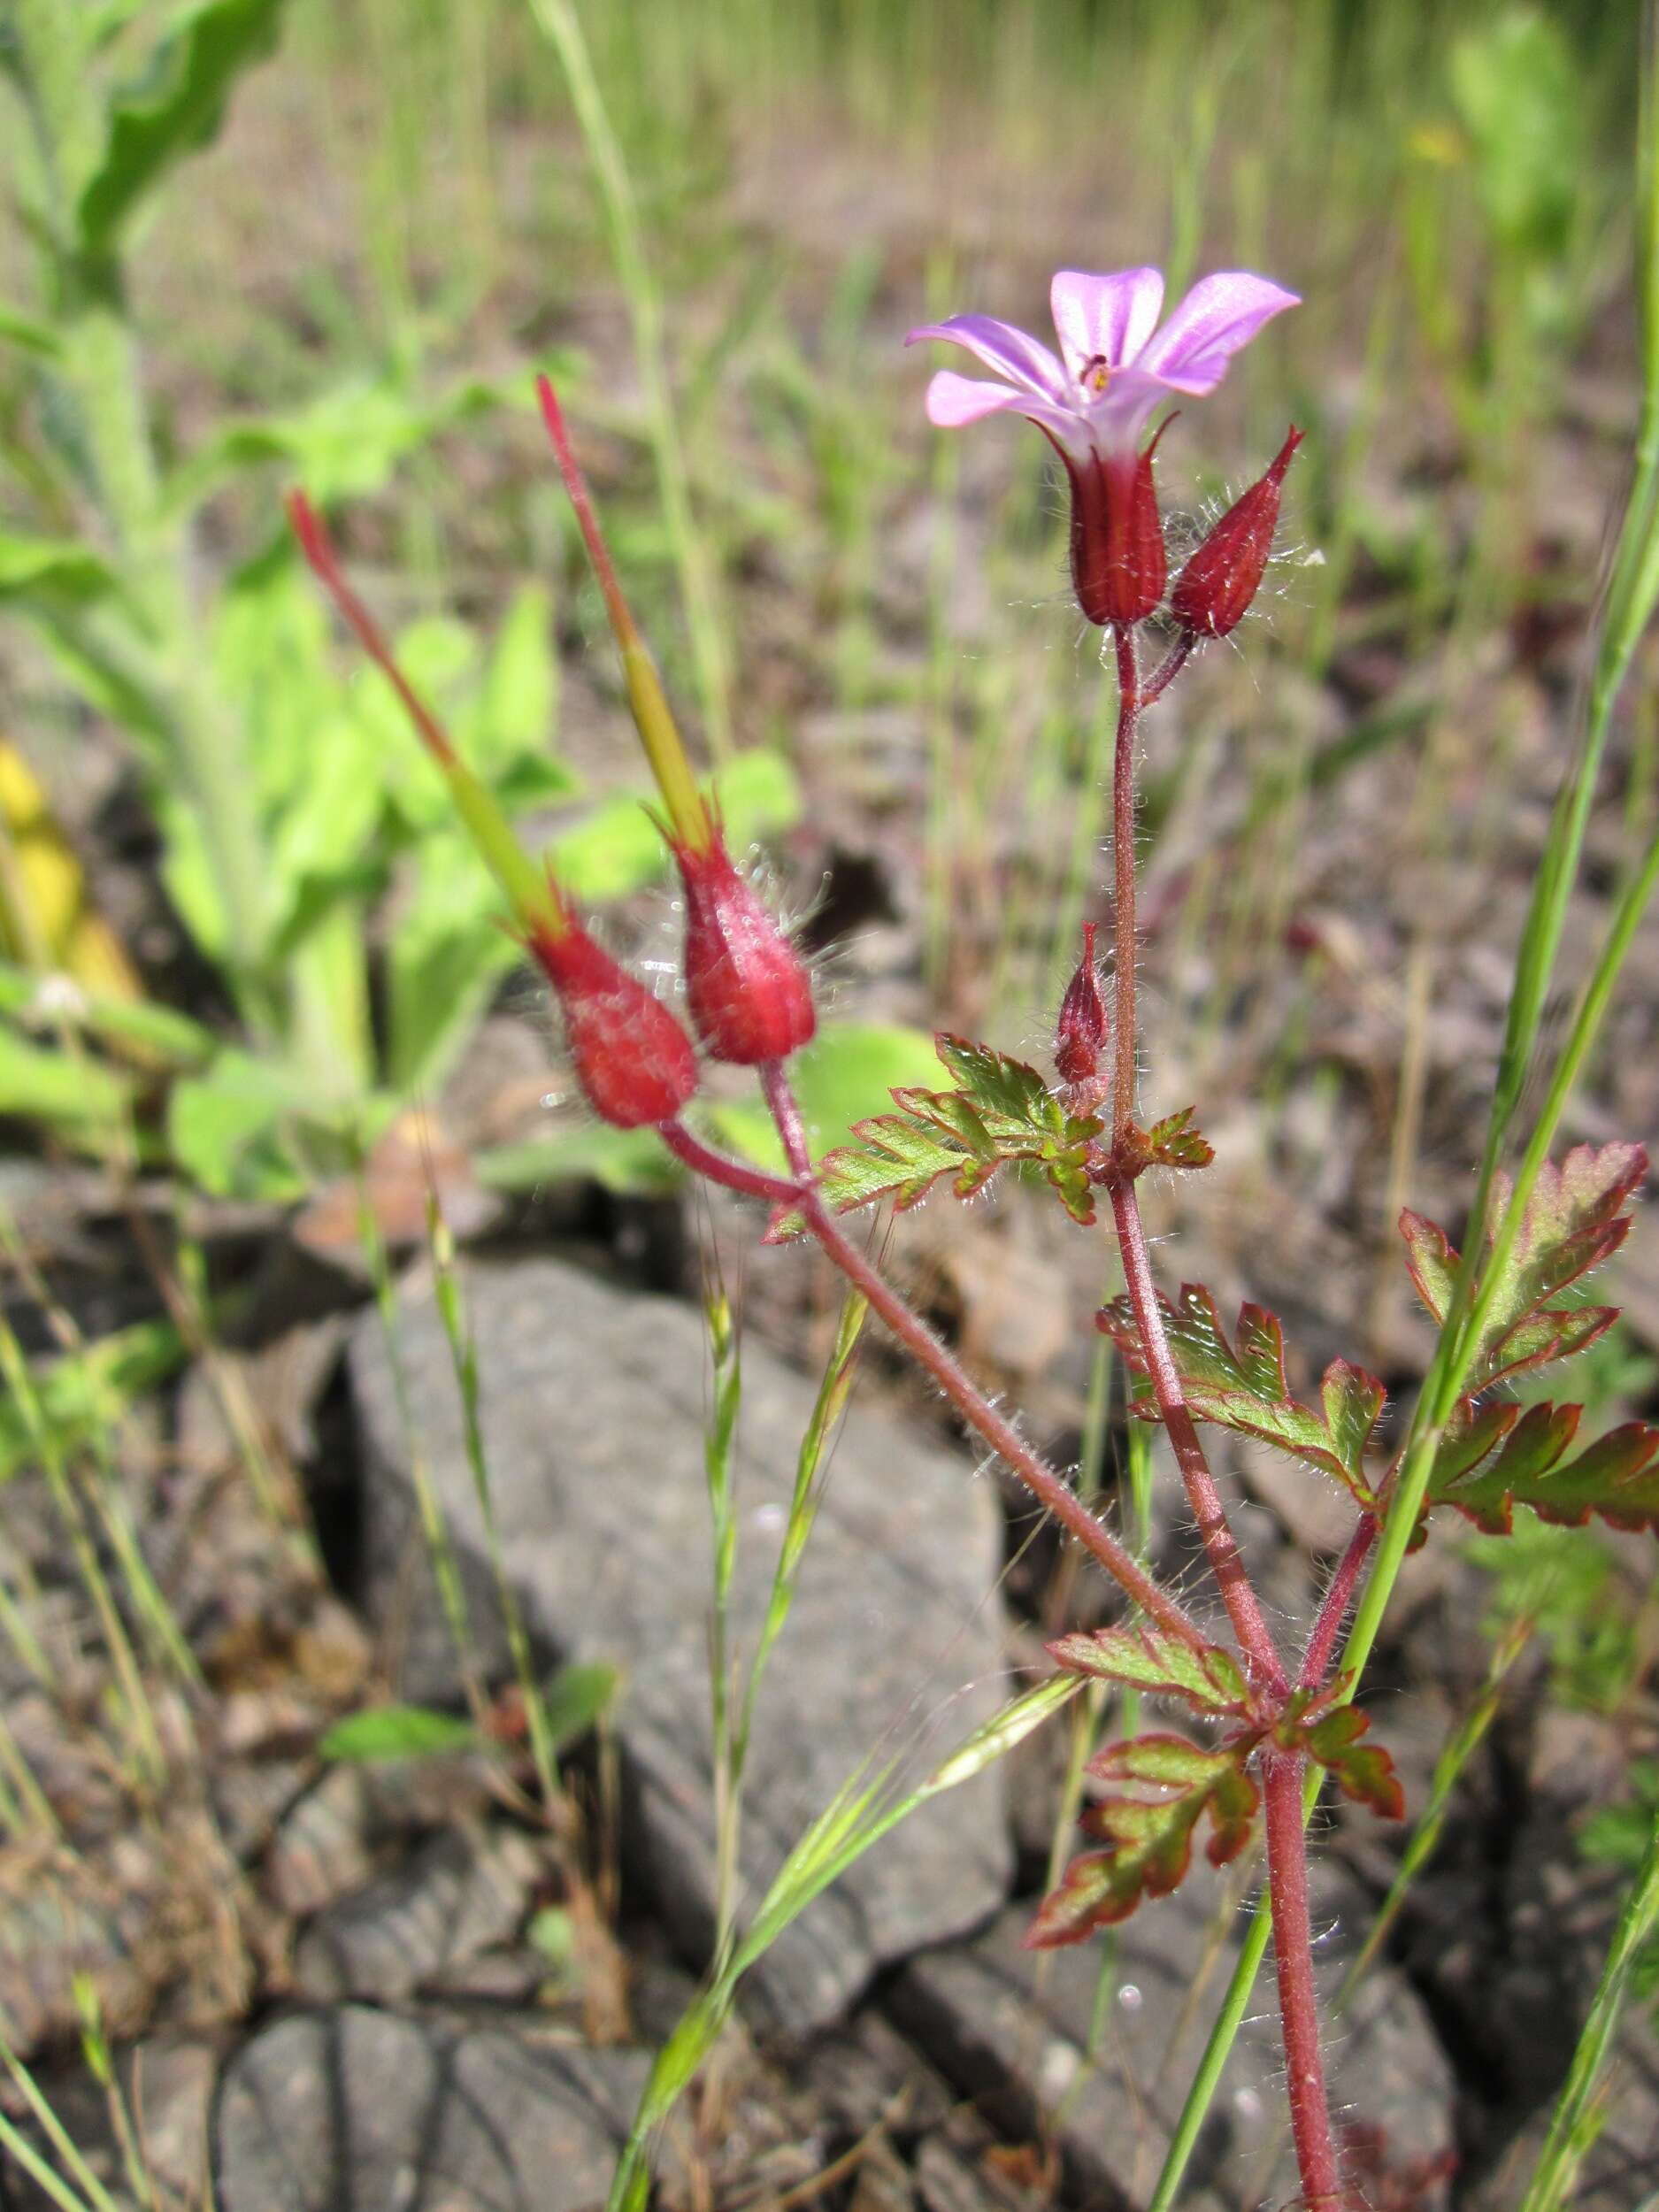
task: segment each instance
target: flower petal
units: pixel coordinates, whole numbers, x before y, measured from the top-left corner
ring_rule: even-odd
[[[1156,329],[1164,296],[1164,279],[1156,268],[1141,267],[1107,274],[1093,274],[1064,269],[1056,273],[1051,283],[1051,309],[1065,365],[1071,378],[1078,380],[1091,362],[1102,361],[1113,370],[1136,358]]]
[[[1135,365],[1172,388],[1199,396],[1211,391],[1221,381],[1232,356],[1247,344],[1272,316],[1300,303],[1299,296],[1250,272],[1225,272],[1208,276],[1193,288],[1141,353]]]
[[[931,339],[961,345],[996,373],[1033,395],[1063,404],[1067,396],[1066,378],[1059,362],[1048,348],[1018,328],[987,316],[964,314],[910,331],[905,341],[907,345]]]
[[[998,411],[1014,411],[1047,431],[1062,449],[1080,456],[1088,450],[1091,442],[1088,422],[1076,411],[1035,398],[1010,386],[966,378],[949,371],[939,371],[930,381],[925,400],[928,419],[939,427],[959,427]]]

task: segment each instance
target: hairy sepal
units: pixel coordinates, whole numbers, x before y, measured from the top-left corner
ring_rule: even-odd
[[[1229,1340],[1210,1294],[1201,1285],[1186,1284],[1173,1304],[1160,1294],[1169,1341],[1189,1409],[1195,1417],[1234,1430],[1310,1463],[1344,1485],[1364,1510],[1375,1510],[1378,1500],[1364,1469],[1365,1455],[1386,1397],[1378,1379],[1344,1359],[1332,1362],[1324,1373],[1317,1410],[1293,1398],[1287,1385],[1282,1329],[1277,1317],[1252,1302],[1241,1306],[1233,1341]],[[1104,1307],[1097,1320],[1139,1375],[1148,1375],[1148,1362],[1125,1296]],[[1141,1398],[1134,1409],[1146,1418],[1158,1418],[1156,1403]]]

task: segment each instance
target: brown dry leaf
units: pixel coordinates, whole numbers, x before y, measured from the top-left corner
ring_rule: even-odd
[[[326,1186],[300,1213],[292,1227],[298,1243],[334,1263],[361,1259],[360,1216],[365,1199],[382,1242],[393,1249],[416,1245],[426,1238],[428,1197],[434,1190],[449,1228],[460,1240],[475,1234],[494,1217],[500,1202],[473,1179],[469,1158],[431,1111],[418,1110],[403,1113],[388,1128],[369,1156],[361,1179],[346,1176]]]

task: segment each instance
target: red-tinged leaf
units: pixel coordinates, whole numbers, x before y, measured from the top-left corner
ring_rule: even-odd
[[[1209,1166],[1214,1160],[1214,1149],[1192,1124],[1195,1108],[1190,1107],[1164,1118],[1141,1134],[1140,1147],[1148,1164],[1181,1170],[1197,1170]]]
[[[1143,1801],[1140,1794],[1147,1790],[1186,1793],[1194,1789],[1208,1790],[1220,1773],[1232,1770],[1240,1762],[1232,1748],[1210,1748],[1174,1733],[1153,1732],[1111,1744],[1093,1756],[1086,1770],[1095,1778],[1110,1784],[1127,1785],[1138,1793],[1133,1801]],[[1096,1834],[1113,1834],[1124,1798],[1109,1798],[1084,1815],[1085,1825]],[[1167,1801],[1156,1797],[1150,1801],[1162,1804]]]
[[[1618,1308],[1589,1307],[1543,1308],[1524,1317],[1493,1344],[1486,1357],[1481,1389],[1525,1372],[1579,1354],[1598,1340],[1618,1317]]]
[[[1059,1887],[1045,1900],[1025,1941],[1030,1948],[1055,1947],[1081,1940],[1095,1930],[1126,1918],[1144,1899],[1166,1895],[1178,1886],[1190,1865],[1192,1837],[1207,1814],[1211,1830],[1206,1854],[1217,1866],[1238,1855],[1248,1841],[1260,1800],[1256,1786],[1243,1768],[1253,1740],[1210,1752],[1178,1737],[1153,1735],[1112,1747],[1095,1762],[1094,1770],[1138,1793],[1110,1798],[1089,1810],[1083,1825],[1107,1847],[1081,1856],[1071,1863]]]
[[[819,1167],[819,1191],[832,1210],[843,1213],[889,1198],[900,1211],[916,1205],[946,1176],[958,1199],[973,1198],[1009,1163],[1028,1163],[1041,1171],[1071,1217],[1087,1226],[1095,1219],[1095,1198],[1087,1173],[1090,1146],[1103,1126],[1097,1118],[1073,1116],[1050,1094],[1038,1071],[1004,1054],[941,1033],[935,1047],[957,1087],[943,1092],[907,1086],[892,1091],[895,1110],[855,1125],[856,1143],[830,1152]],[[799,1217],[791,1215],[768,1233],[775,1239],[800,1232]]]
[[[1245,1716],[1249,1707],[1249,1691],[1242,1671],[1229,1654],[1215,1646],[1197,1650],[1179,1638],[1159,1630],[1121,1625],[1094,1632],[1079,1632],[1054,1640],[1047,1647],[1051,1656],[1067,1671],[1119,1681],[1150,1693],[1180,1699],[1208,1716]]]
[[[1487,1533],[1506,1534],[1512,1529],[1514,1505],[1525,1504],[1545,1520],[1563,1525],[1582,1526],[1593,1515],[1624,1532],[1659,1533],[1659,1428],[1632,1422],[1608,1432],[1571,1460],[1564,1457],[1576,1435],[1581,1408],[1540,1404],[1526,1410],[1499,1450],[1463,1479],[1437,1494],[1437,1502],[1452,1504]]]
[[[1322,1381],[1320,1411],[1291,1397],[1287,1384],[1282,1330],[1276,1317],[1250,1302],[1241,1307],[1234,1343],[1229,1343],[1210,1293],[1200,1285],[1182,1285],[1178,1303],[1161,1297],[1169,1342],[1193,1416],[1233,1430],[1309,1461],[1345,1485],[1365,1510],[1372,1509],[1377,1499],[1364,1469],[1365,1452],[1386,1400],[1383,1386],[1375,1378],[1344,1360],[1332,1363]],[[1148,1365],[1127,1297],[1119,1297],[1099,1313],[1098,1325],[1118,1346],[1133,1370],[1145,1377]],[[1156,1403],[1143,1398],[1133,1408],[1142,1417],[1157,1418]]]
[[[1338,1706],[1301,1730],[1300,1741],[1310,1755],[1332,1772],[1344,1793],[1386,1818],[1402,1819],[1405,1808],[1403,1792],[1388,1752],[1379,1746],[1362,1742],[1369,1728],[1369,1717],[1351,1703]]]
[[[1406,1244],[1408,1272],[1421,1301],[1437,1324],[1442,1324],[1450,1304],[1458,1262],[1457,1253],[1438,1225],[1408,1208],[1400,1214],[1398,1226]]]
[[[1647,1153],[1640,1145],[1613,1144],[1600,1148],[1578,1147],[1560,1164],[1546,1164],[1536,1181],[1510,1255],[1504,1264],[1467,1380],[1471,1392],[1582,1351],[1603,1333],[1616,1315],[1610,1308],[1552,1307],[1549,1302],[1617,1251],[1627,1234],[1631,1219],[1624,1209],[1647,1171]],[[1400,1217],[1411,1279],[1435,1321],[1444,1322],[1460,1257],[1439,1226],[1409,1210]],[[1508,1209],[1510,1186],[1501,1178],[1494,1183],[1490,1218],[1495,1225]]]

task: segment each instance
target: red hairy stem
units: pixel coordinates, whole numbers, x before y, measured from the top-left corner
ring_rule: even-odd
[[[1179,639],[1159,667],[1142,685],[1140,696],[1140,708],[1144,709],[1156,702],[1184,668],[1194,649],[1194,640],[1184,634]]]
[[[1309,1921],[1302,1757],[1270,1748],[1263,1760],[1269,1884],[1293,2132],[1307,2212],[1340,2212],[1340,2185],[1327,2107]],[[1159,1308],[1133,1176],[1114,1172],[1109,1188],[1128,1293],[1160,1410],[1230,1622],[1259,1684],[1281,1698],[1288,1689],[1286,1674],[1239,1551],[1184,1395]],[[1113,1124],[1115,1151],[1133,1128],[1136,1064],[1134,793],[1134,745],[1142,698],[1134,634],[1122,626],[1113,631],[1120,690],[1113,780],[1117,1045]],[[1159,676],[1166,683],[1176,671],[1166,668]]]
[[[803,1179],[795,1194],[810,1231],[835,1265],[867,1301],[905,1348],[929,1374],[972,1429],[995,1451],[1049,1513],[1085,1547],[1133,1601],[1155,1622],[1194,1648],[1202,1648],[1205,1640],[1184,1609],[1151,1578],[1056,1471],[1048,1467],[975,1386],[948,1348],[908,1306],[866,1256],[844,1234],[810,1182],[810,1154],[797,1102],[780,1063],[761,1070],[762,1086],[792,1167]]]
[[[1234,1633],[1248,1660],[1256,1686],[1281,1694],[1287,1687],[1286,1676],[1249,1578],[1184,1396],[1179,1374],[1164,1329],[1133,1182],[1114,1175],[1109,1187],[1128,1292],[1161,1415],[1184,1481],[1189,1503]]]
[[[1340,2212],[1345,2202],[1330,2123],[1311,1950],[1302,1798],[1304,1759],[1271,1750],[1264,1757],[1263,1777],[1269,1890],[1291,2122],[1306,2212]]]
[[[1239,1644],[1249,1660],[1258,1685],[1281,1694],[1287,1686],[1284,1669],[1243,1563],[1182,1391],[1179,1378],[1164,1331],[1132,1178],[1114,1174],[1109,1187],[1127,1288],[1163,1420],[1177,1459],[1202,1540]],[[1119,627],[1115,634],[1120,696],[1113,773],[1116,960],[1116,1050],[1113,1110],[1114,1147],[1123,1145],[1133,1124],[1136,1055],[1134,795],[1134,744],[1141,703],[1137,653],[1133,633]]]
[[[1299,1687],[1323,1687],[1342,1627],[1379,1531],[1379,1521],[1372,1513],[1363,1513],[1326,1592],[1309,1639],[1299,1678]]]
[[[681,1122],[672,1120],[660,1125],[659,1132],[665,1144],[689,1169],[709,1180],[743,1194],[777,1204],[796,1205],[800,1195],[798,1184],[770,1175],[712,1150],[692,1133]]]

